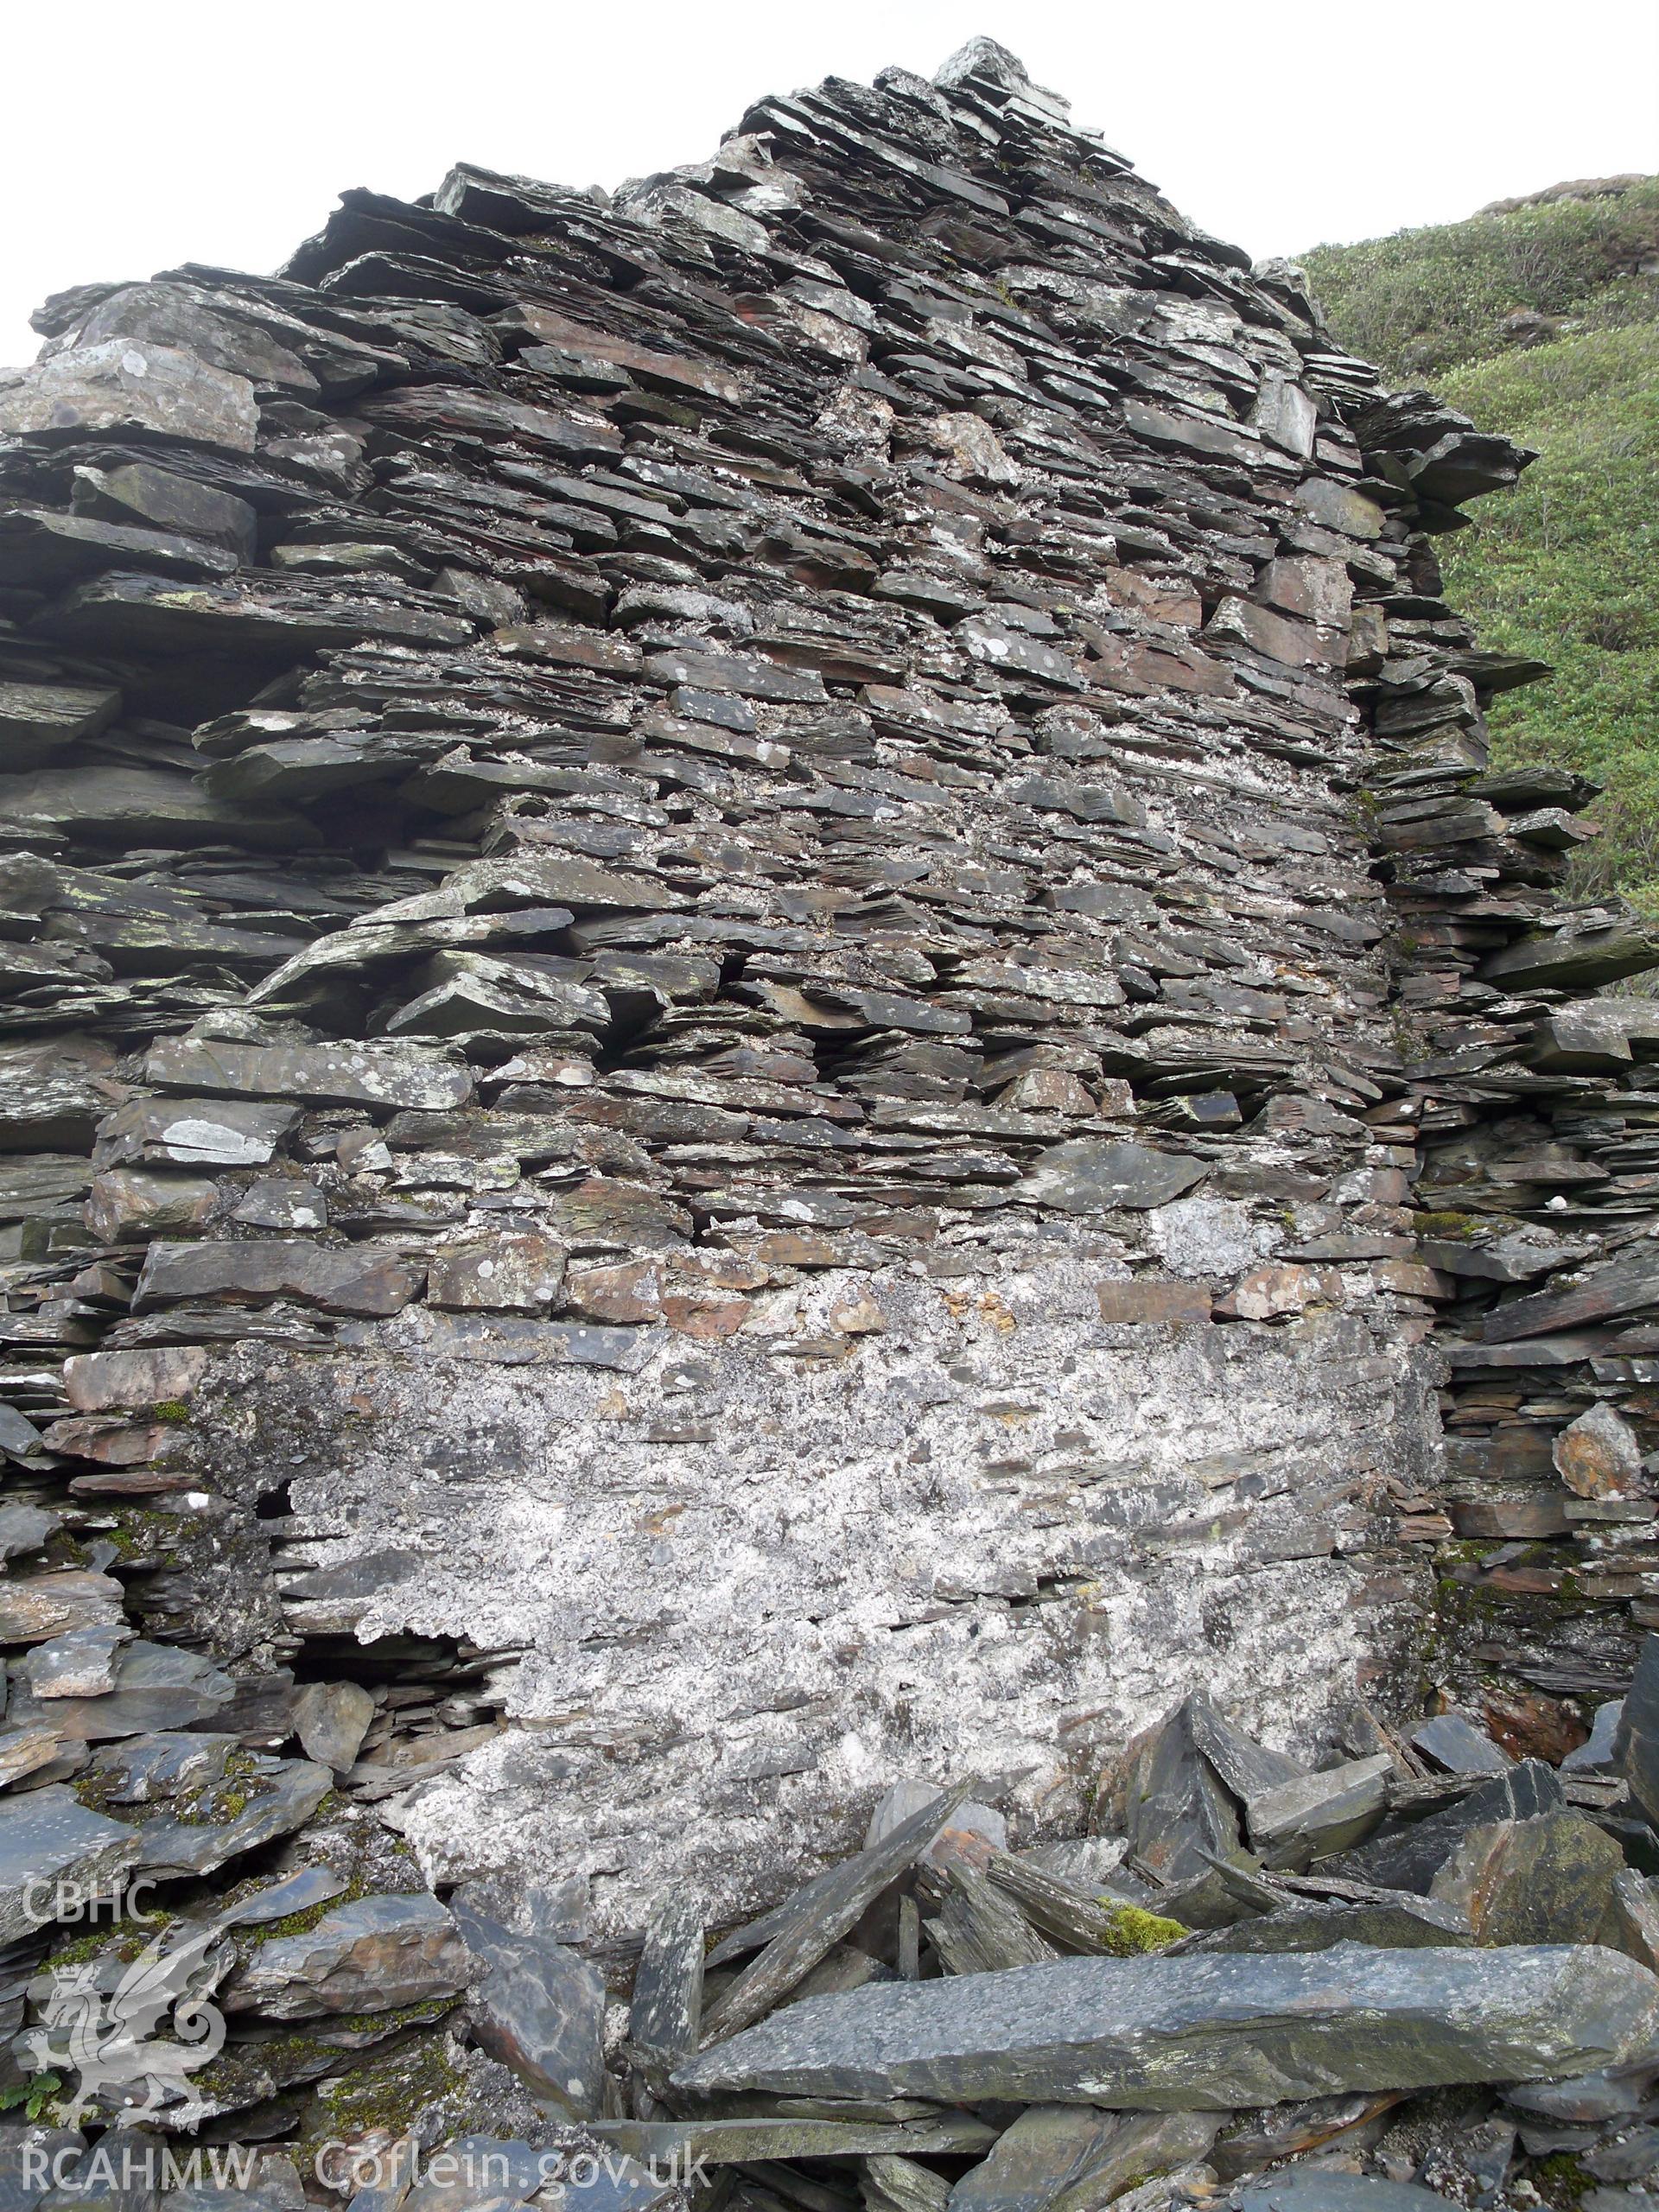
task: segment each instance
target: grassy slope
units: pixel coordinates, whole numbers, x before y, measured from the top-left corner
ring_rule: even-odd
[[[1555,679],[1497,702],[1491,721],[1500,759],[1542,757],[1586,770],[1608,786],[1597,808],[1606,833],[1580,864],[1580,888],[1591,893],[1614,881],[1659,905],[1659,273],[1633,273],[1632,264],[1659,257],[1659,179],[1612,199],[1539,207],[1308,254],[1304,260],[1339,340],[1404,384],[1427,384],[1478,422],[1539,449],[1540,458],[1516,489],[1478,503],[1476,528],[1441,541],[1450,600],[1479,623],[1484,642],[1530,652],[1554,664]],[[1520,346],[1502,326],[1519,308],[1561,319],[1548,343]]]

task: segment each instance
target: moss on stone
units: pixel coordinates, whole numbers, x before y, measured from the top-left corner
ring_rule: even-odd
[[[1103,1894],[1097,1901],[1113,1923],[1108,1948],[1110,1955],[1128,1956],[1160,1950],[1191,1933],[1185,1924]]]
[[[147,1912],[141,1921],[122,1919],[107,1922],[53,1949],[42,1964],[41,1972],[54,1973],[79,1965],[111,1952],[129,1965],[179,1916],[172,1912],[157,1910]]]
[[[355,2034],[389,2034],[401,2028],[433,2024],[455,2009],[456,1999],[450,1994],[416,1999],[391,2010],[334,2015],[330,2021],[331,2027]]]
[[[237,2103],[267,2078],[282,2088],[315,2079],[338,2063],[339,2051],[320,2042],[315,2031],[297,2031],[229,2046],[194,2075],[194,2088],[205,2100]]]
[[[412,2133],[422,2119],[447,2099],[465,2096],[467,2086],[456,2049],[446,2036],[438,2033],[401,2046],[393,2053],[377,2053],[365,2063],[336,2074],[321,2082],[316,2095],[323,2133],[350,2140],[378,2131],[396,2137]]]
[[[326,1916],[370,1893],[368,1884],[359,1876],[353,1878],[341,1891],[327,1899],[295,1911],[273,1921],[238,1931],[239,1940],[251,1947],[257,1947],[272,1941],[310,1933]]]
[[[185,1529],[178,1516],[153,1508],[127,1507],[99,1525],[99,1537],[112,1544],[123,1560],[134,1560],[156,1557],[174,1549]]]
[[[334,2016],[248,2043],[231,2044],[194,2077],[203,2098],[234,2100],[266,2075],[282,2090],[327,2075],[336,2077],[324,2087],[323,2101],[330,2105],[335,2086],[385,2069],[387,2055],[377,2049],[346,2074],[340,2071],[343,2060],[349,2062],[354,2055],[328,2038],[342,2031],[387,2039],[403,2036],[398,2053],[422,2056],[405,2031],[432,2025],[454,2009],[454,1997],[423,1999],[381,2013]]]
[[[120,1782],[118,1773],[83,1773],[69,1784],[79,1802],[88,1809],[132,1827],[165,1815],[188,1827],[225,1826],[240,1816],[251,1802],[271,1793],[276,1786],[275,1778],[259,1772],[255,1754],[243,1747],[231,1752],[221,1777],[168,1799],[139,1802],[118,1801],[113,1795]]]
[[[1527,2176],[1546,2205],[1554,2208],[1556,2212],[1575,2212],[1585,2195],[1597,2184],[1574,2154],[1560,2151],[1548,2155],[1532,2164]]]

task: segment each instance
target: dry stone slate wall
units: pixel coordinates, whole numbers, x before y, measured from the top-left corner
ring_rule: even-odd
[[[1547,913],[1589,788],[1551,772],[1486,774],[1481,702],[1538,671],[1479,647],[1441,600],[1433,540],[1529,456],[1335,350],[1297,276],[1199,234],[1001,50],[979,41],[929,84],[901,71],[759,103],[709,162],[600,196],[460,167],[417,204],[355,191],[274,279],[194,267],[49,302],[41,361],[0,383],[0,711],[10,1046],[0,1070],[10,1310],[4,1320],[9,1777],[27,1816],[124,1821],[149,1869],[228,1881],[315,1819],[374,1889],[535,1880],[563,1941],[617,1939],[672,1871],[728,1919],[851,1847],[890,1781],[970,1770],[1029,1838],[1084,1827],[1103,1760],[1191,1688],[1282,1744],[1374,1749],[1363,1708],[1416,1711],[1429,1682],[1488,1700],[1525,1750],[1620,1688],[1644,1600],[1653,1146],[1646,1002],[1590,995],[1655,952],[1623,918]]]

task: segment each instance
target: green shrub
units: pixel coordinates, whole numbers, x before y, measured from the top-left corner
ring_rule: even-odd
[[[1400,233],[1350,246],[1317,246],[1300,258],[1342,343],[1404,382],[1440,376],[1449,368],[1488,356],[1506,343],[1501,324],[1518,309],[1566,318],[1581,330],[1611,327],[1659,317],[1659,275],[1639,273],[1638,264],[1659,256],[1659,178],[1612,197],[1536,207]]]
[[[1659,670],[1659,322],[1601,331],[1469,366],[1441,380],[1444,395],[1478,421],[1536,447],[1540,457],[1516,487],[1478,504],[1475,528],[1450,542],[1446,558],[1448,597],[1478,623],[1484,643],[1532,653],[1553,664],[1553,679],[1496,701],[1490,721],[1499,760],[1545,760],[1584,771],[1607,786],[1594,810],[1605,834],[1577,862],[1578,888],[1586,893],[1659,880],[1659,749],[1653,741]]]

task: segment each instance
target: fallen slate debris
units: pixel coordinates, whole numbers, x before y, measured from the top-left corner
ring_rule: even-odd
[[[1560,1785],[1553,1770],[1541,1762],[1529,1760],[1500,1777],[1481,1781],[1443,1809],[1420,1819],[1394,1818],[1368,1843],[1345,1855],[1341,1871],[1380,1885],[1427,1895],[1434,1878],[1468,1833],[1487,1823],[1517,1823],[1553,1815],[1564,1807]]]
[[[1617,1699],[1603,1702],[1595,1708],[1587,1738],[1562,1758],[1560,1770],[1565,1774],[1596,1774],[1610,1771],[1618,1763],[1618,1732],[1625,1700]]]
[[[769,1927],[756,1958],[739,1973],[703,2017],[702,2038],[705,2044],[734,2034],[772,2008],[829,1951],[833,1945],[935,1840],[970,1792],[965,1783],[931,1801],[858,1856],[825,1875]]]
[[[994,2149],[955,2185],[949,2198],[950,2212],[1078,2212],[1089,2202],[1108,2202],[1147,2176],[1176,2168],[1205,2157],[1219,2129],[1215,2115],[1195,2112],[1143,2116],[1111,2113],[1091,2106],[1033,2105],[1001,2135]]]
[[[1545,2082],[1635,2078],[1659,2046],[1659,1983],[1629,1930],[1656,1926],[1646,1886],[1594,1820],[1567,1808],[1553,1770],[1535,1761],[1489,1775],[1462,1732],[1440,1732],[1465,1769],[1439,1789],[1443,1804],[1402,1754],[1306,1766],[1258,1744],[1205,1696],[1194,1696],[1128,1749],[1114,1815],[1130,1819],[1146,1871],[1160,1857],[1151,1807],[1190,1834],[1197,1808],[1238,1832],[1287,1789],[1309,1804],[1350,1796],[1353,1767],[1364,1769],[1372,1799],[1356,1823],[1414,1840],[1414,1867],[1438,1866],[1433,1897],[1368,1886],[1342,1870],[1363,1853],[1310,1846],[1305,1873],[1276,1870],[1242,1846],[1228,1865],[1232,1924],[1190,1936],[1175,1919],[1067,1882],[1040,1862],[957,1825],[949,1853],[934,1841],[950,1798],[924,1807],[922,1836],[887,1874],[888,1889],[956,1903],[966,1917],[922,1916],[920,1948],[907,1966],[905,1910],[859,1923],[885,1971],[772,2000],[765,2017],[691,2046],[683,1994],[674,2003],[678,2061],[635,2077],[642,2121],[601,2124],[601,2132],[639,2155],[696,2147],[778,2175],[802,2158],[915,2158],[938,2123],[991,2108],[1002,2118],[998,2139],[950,2189],[950,2203],[972,2212],[1140,2200],[1135,2190],[1164,2174],[1166,2203],[1215,2202],[1215,2176],[1242,2178],[1238,2203],[1294,2187],[1312,2207],[1328,2181],[1361,2203],[1370,2188],[1445,2202],[1434,2190],[1363,2171],[1358,2158],[1424,2091],[1508,2082],[1521,2103],[1548,2094]],[[842,1926],[857,1860],[714,1948],[718,1963],[816,1923],[818,1942]],[[683,1899],[667,1908],[649,1955],[683,1959],[666,1986],[685,1991],[692,1958]],[[893,2165],[870,2200],[915,2209],[944,2201]],[[1044,1951],[987,1960],[985,1944],[1010,1945],[1010,1920],[982,1917],[992,1898]],[[1478,2154],[1455,2133],[1421,2160],[1426,2178]],[[1490,2130],[1500,2180],[1516,2154],[1516,2130]],[[1163,1901],[1198,1889],[1178,1869],[1150,1894]],[[1634,2110],[1628,2094],[1612,2098],[1607,2121]],[[1263,2172],[1302,2154],[1311,2164]]]

